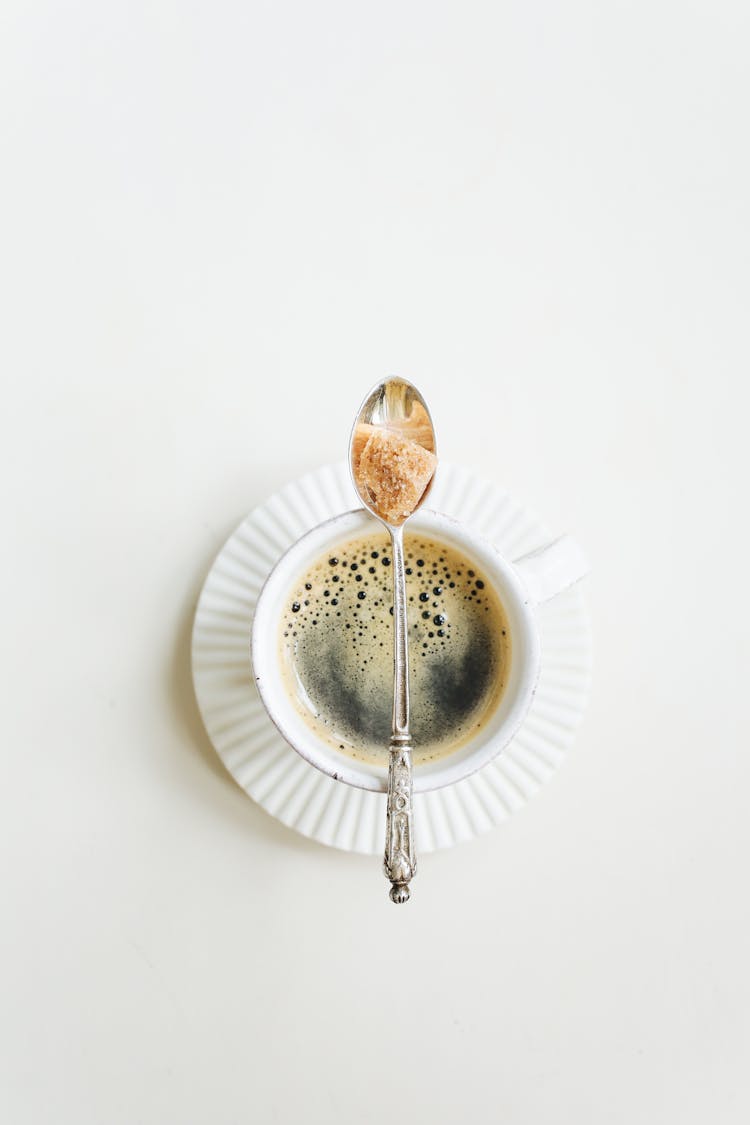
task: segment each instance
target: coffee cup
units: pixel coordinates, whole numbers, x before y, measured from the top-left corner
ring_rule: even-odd
[[[510,657],[502,693],[493,709],[477,729],[451,751],[421,765],[414,772],[414,792],[436,789],[459,781],[477,771],[502,752],[519,729],[531,705],[541,669],[541,652],[535,609],[570,586],[588,573],[588,564],[578,544],[568,535],[514,561],[507,560],[495,547],[465,525],[441,513],[422,508],[409,522],[409,531],[452,548],[480,568],[484,579],[501,602],[510,635]],[[368,535],[375,521],[365,511],[357,510],[341,514],[316,526],[292,545],[277,562],[260,592],[252,624],[251,657],[257,687],[270,718],[291,747],[312,765],[334,779],[359,788],[386,792],[388,769],[387,739],[383,745],[382,761],[356,759],[340,750],[307,722],[291,694],[279,643],[280,625],[288,608],[290,591],[316,559],[335,552],[344,543]]]

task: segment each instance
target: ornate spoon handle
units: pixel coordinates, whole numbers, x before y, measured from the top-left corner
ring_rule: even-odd
[[[412,821],[412,783],[411,740],[409,730],[408,633],[402,527],[391,527],[394,599],[394,689],[392,731],[390,750],[385,854],[384,867],[386,876],[391,882],[390,898],[395,903],[407,902],[410,896],[409,883],[416,871]]]
[[[384,868],[386,876],[391,882],[390,897],[394,903],[405,903],[410,898],[409,882],[416,873],[416,868],[412,824],[412,779],[411,752],[409,744],[391,743],[390,754],[385,855]]]

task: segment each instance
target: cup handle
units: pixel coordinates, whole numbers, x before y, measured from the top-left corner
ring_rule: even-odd
[[[589,573],[590,566],[581,546],[569,535],[564,535],[553,542],[514,561],[513,565],[518,572],[534,604],[541,604],[551,599],[571,586]]]

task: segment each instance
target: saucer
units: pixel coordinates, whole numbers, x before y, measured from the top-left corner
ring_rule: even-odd
[[[268,573],[291,544],[319,523],[359,505],[346,464],[325,466],[291,482],[251,512],[221,549],[205,581],[196,610],[192,642],[192,669],[197,700],[209,738],[229,773],[254,800],[286,826],[322,844],[375,856],[383,852],[385,795],[344,785],[315,769],[287,744],[267,715],[255,685],[250,656],[250,636],[257,597]],[[531,708],[518,734],[498,757],[466,780],[415,796],[415,831],[417,853],[425,853],[472,838],[502,822],[525,803],[561,763],[585,711],[591,672],[590,626],[582,591],[575,586],[537,609],[542,648],[542,672]],[[506,558],[515,559],[544,545],[553,538],[533,514],[510,499],[503,491],[465,469],[441,463],[430,497],[430,507],[461,520],[498,547]]]

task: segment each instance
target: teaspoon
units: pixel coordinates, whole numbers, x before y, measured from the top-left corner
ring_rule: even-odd
[[[349,461],[354,486],[365,508],[384,524],[390,534],[392,552],[394,639],[394,690],[389,762],[386,833],[384,870],[391,883],[390,898],[395,904],[409,901],[409,881],[417,873],[413,833],[411,740],[409,725],[409,672],[407,612],[403,542],[403,529],[408,518],[421,506],[431,487],[436,465],[436,445],[434,429],[426,403],[413,385],[399,378],[389,378],[375,387],[365,399],[357,415],[350,438]]]

